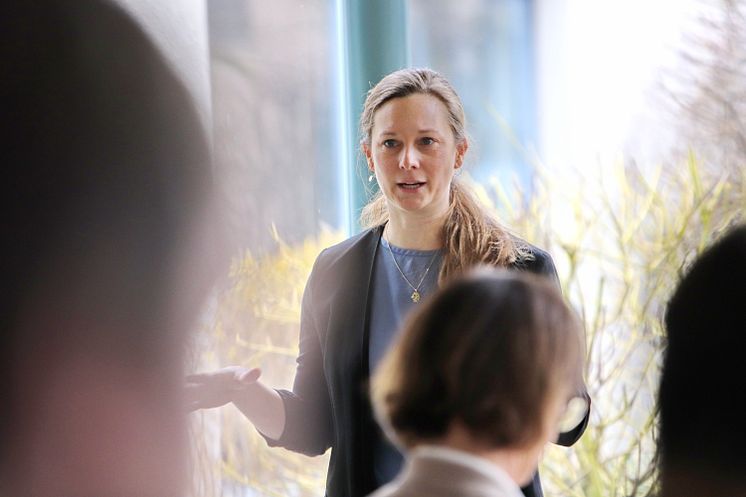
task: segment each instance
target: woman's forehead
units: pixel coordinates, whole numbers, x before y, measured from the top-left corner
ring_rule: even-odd
[[[381,105],[374,115],[374,130],[378,133],[386,133],[400,130],[404,128],[408,130],[446,132],[450,127],[447,108],[444,103],[433,95],[419,93],[403,97],[393,98]]]

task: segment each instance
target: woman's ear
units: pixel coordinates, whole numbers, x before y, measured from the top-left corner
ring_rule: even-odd
[[[467,140],[463,139],[457,146],[456,151],[456,155],[455,168],[458,169],[462,167],[465,155],[468,149],[469,144]]]
[[[362,143],[361,141],[361,147],[365,155],[368,168],[371,172],[374,172],[374,164],[372,158],[372,152],[369,144],[363,141]]]

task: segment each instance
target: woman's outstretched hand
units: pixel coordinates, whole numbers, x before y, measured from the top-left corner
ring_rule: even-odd
[[[189,375],[186,379],[185,394],[189,411],[219,407],[235,400],[237,394],[256,383],[262,372],[259,368],[248,368],[237,366],[223,368],[213,372]]]

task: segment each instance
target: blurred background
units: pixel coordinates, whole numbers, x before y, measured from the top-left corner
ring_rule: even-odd
[[[269,385],[286,388],[292,384],[297,349],[300,296],[318,251],[358,231],[357,217],[370,192],[358,145],[357,121],[366,91],[386,73],[404,66],[428,66],[446,75],[464,100],[471,142],[466,171],[483,201],[519,235],[551,252],[557,264],[565,293],[586,324],[589,360],[586,378],[595,404],[587,433],[573,448],[550,447],[541,470],[547,496],[643,496],[655,493],[655,398],[661,349],[666,345],[661,326],[663,307],[677,279],[690,261],[727,227],[744,219],[746,204],[746,0],[273,0],[163,1],[158,9],[136,0],[129,2],[185,75],[203,105],[206,125],[214,129],[215,177],[224,201],[223,216],[234,256],[231,268],[214,292],[193,345],[191,371],[230,365],[260,366]],[[233,406],[194,415],[194,496],[322,496],[327,457],[310,458],[268,448]]]

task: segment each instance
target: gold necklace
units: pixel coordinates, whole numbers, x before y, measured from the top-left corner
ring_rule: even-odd
[[[438,251],[433,255],[419,283],[415,286],[411,283],[402,270],[397,261],[392,251],[390,242],[384,237],[388,250],[399,273],[407,284],[413,291],[410,297],[412,302],[416,303],[420,301],[421,297],[419,290],[435,260],[438,254]]]

